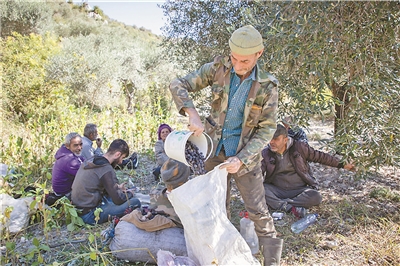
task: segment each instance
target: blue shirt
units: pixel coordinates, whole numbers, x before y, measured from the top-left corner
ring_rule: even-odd
[[[242,131],[242,124],[245,106],[249,91],[250,91],[253,80],[255,80],[255,70],[257,66],[255,66],[252,71],[250,75],[246,79],[241,82],[239,76],[235,73],[234,68],[231,69],[230,86],[228,101],[228,107],[222,131],[222,135],[217,147],[216,152],[217,156],[221,150],[223,145],[225,151],[225,155],[228,157],[236,155],[237,148],[240,140],[240,136]]]

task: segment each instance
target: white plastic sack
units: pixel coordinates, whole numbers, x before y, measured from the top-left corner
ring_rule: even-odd
[[[169,251],[178,256],[187,256],[186,246],[184,236],[183,229],[175,227],[161,230],[154,232],[149,232],[137,228],[134,224],[124,221],[120,221],[115,228],[115,235],[109,245],[110,249],[117,258],[134,262],[142,262],[157,263],[156,259],[157,253],[160,249]]]
[[[218,165],[214,170],[190,180],[183,185],[173,190],[168,197],[181,221],[185,230],[185,237],[188,256],[198,264],[203,265],[209,265],[213,264],[224,265],[260,265],[260,263],[254,258],[248,245],[238,231],[228,219],[226,215],[226,209],[225,204],[227,185],[227,173],[226,169],[219,169]]]
[[[182,256],[177,256],[168,251],[160,250],[157,253],[157,265],[162,266],[198,266],[190,258]]]
[[[5,224],[0,223],[0,233],[2,233],[4,229],[8,230],[12,235],[19,232],[28,225],[30,217],[32,213],[30,210],[29,206],[33,200],[33,197],[27,197],[16,199],[6,194],[0,194],[1,212],[4,216],[5,211],[7,207],[12,207],[13,209],[11,213],[10,218],[6,220]]]

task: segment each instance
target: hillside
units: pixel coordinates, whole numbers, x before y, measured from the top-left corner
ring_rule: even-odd
[[[299,235],[294,235],[289,229],[295,218],[289,214],[275,224],[278,232],[285,241],[281,265],[400,265],[400,178],[398,169],[384,164],[398,165],[398,116],[396,112],[399,94],[396,68],[399,58],[386,53],[392,45],[391,32],[392,15],[372,22],[365,20],[372,19],[358,2],[315,2],[322,6],[312,6],[314,2],[305,2],[314,16],[327,16],[328,23],[314,23],[306,16],[300,16],[303,2],[247,1],[229,2],[217,1],[169,1],[171,5],[187,6],[188,12],[184,19],[175,21],[177,33],[170,50],[165,51],[161,46],[166,41],[148,31],[111,20],[102,10],[74,4],[70,1],[0,1],[1,19],[2,74],[0,162],[8,165],[12,172],[1,180],[0,193],[20,197],[34,197],[30,209],[33,213],[27,228],[16,234],[9,234],[4,229],[0,243],[0,265],[149,265],[144,263],[117,260],[102,242],[101,233],[109,224],[91,227],[82,225],[74,207],[67,201],[62,202],[60,210],[42,204],[45,194],[51,191],[51,175],[55,153],[69,132],[82,132],[87,123],[96,123],[105,148],[117,137],[126,140],[131,151],[138,152],[140,160],[139,169],[118,171],[118,176],[123,180],[129,177],[140,191],[145,194],[158,185],[152,174],[155,161],[153,149],[159,124],[168,123],[175,129],[186,129],[186,119],[178,115],[168,90],[171,79],[188,71],[183,65],[196,66],[197,51],[202,59],[210,57],[212,45],[226,43],[229,25],[223,24],[240,21],[232,17],[222,23],[208,19],[214,16],[215,10],[232,8],[232,14],[251,15],[251,5],[256,6],[253,18],[264,18],[261,12],[270,8],[267,4],[287,5],[282,11],[293,12],[293,21],[304,21],[302,26],[312,28],[303,32],[300,26],[293,22],[293,28],[300,31],[293,35],[290,20],[281,21],[272,14],[274,21],[283,24],[281,33],[270,37],[280,38],[269,46],[268,55],[277,55],[271,65],[281,83],[280,92],[280,117],[289,112],[296,113],[303,124],[310,124],[308,134],[313,146],[331,151],[338,149],[356,163],[360,171],[354,173],[314,164],[312,166],[324,197],[321,205],[310,210],[320,215],[317,223]],[[337,46],[337,51],[326,45],[327,36],[338,32],[336,20],[355,16],[360,20],[351,21],[345,36],[352,49]],[[326,85],[322,82],[329,82],[352,94],[352,108],[340,105],[344,97],[334,98],[332,94],[326,95]],[[348,117],[342,121],[344,127],[333,143],[332,134],[334,128],[332,111],[335,107],[351,111]],[[187,21],[193,16],[202,16],[201,12],[189,12],[194,5],[206,6],[211,15],[201,17],[210,31],[197,30],[202,24],[190,25]],[[238,214],[245,207],[236,189],[232,201],[233,224],[238,228],[240,218]],[[315,72],[319,75],[334,73],[328,77],[320,76],[310,79],[309,61],[319,67],[327,63],[332,64],[329,69]],[[380,36],[379,41],[367,39],[371,47],[365,50],[354,26],[363,26],[364,37]],[[368,2],[371,10],[389,14],[393,4]],[[386,65],[376,72],[377,63],[383,58],[370,56],[376,53],[375,43],[383,47]],[[347,76],[347,67],[358,67],[349,71],[355,79],[350,87],[334,78]],[[181,37],[187,44],[178,42],[179,30],[187,30],[191,34],[210,32],[207,36]],[[0,223],[6,224],[11,210],[7,209],[0,217]],[[319,45],[309,45],[309,36],[319,37]],[[236,4],[249,5],[246,13],[234,8]],[[323,24],[325,35],[313,36],[311,29],[320,32]],[[207,38],[214,34],[220,30],[215,43]],[[194,39],[204,42],[204,46],[192,44]],[[186,62],[180,59],[177,52],[184,52]],[[291,40],[296,41],[300,50],[293,49]],[[253,21],[263,28],[266,20]],[[333,12],[318,12],[327,6]],[[372,29],[367,27],[374,23],[382,23]],[[321,63],[321,50],[327,59]],[[345,44],[340,38],[340,32],[337,37],[338,43]],[[380,40],[387,36],[385,47]],[[376,172],[371,165],[380,167]],[[345,52],[352,51],[348,59]],[[322,90],[316,93],[315,85]],[[299,57],[297,62],[291,54]],[[29,186],[34,190],[24,191]],[[375,84],[371,88],[364,84]],[[310,80],[317,83],[305,84]]]

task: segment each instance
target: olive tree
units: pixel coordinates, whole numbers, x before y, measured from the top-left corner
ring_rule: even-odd
[[[23,35],[27,35],[31,33],[38,33],[38,28],[51,18],[51,10],[48,5],[44,4],[44,1],[34,1],[12,0],[4,0],[0,1],[1,33],[1,37],[11,36],[12,32],[17,32]]]
[[[33,33],[28,36],[23,36],[15,31],[11,36],[0,40],[2,55],[2,60],[0,65],[3,70],[1,79],[2,85],[2,108],[5,112],[8,118],[13,118],[22,122],[26,121],[30,117],[37,115],[37,111],[43,103],[51,104],[56,96],[59,88],[59,84],[46,79],[46,67],[49,63],[51,57],[59,52],[59,47],[56,39],[49,34],[44,36],[33,34]]]
[[[356,161],[361,170],[382,165],[390,165],[399,166],[399,139],[395,137],[399,129],[399,102],[400,98],[399,71],[400,6],[398,2],[278,2],[254,1],[184,1],[174,2],[168,1],[163,6],[164,12],[168,19],[168,25],[163,28],[169,41],[166,47],[182,60],[197,58],[197,66],[211,59],[216,53],[229,54],[227,42],[232,32],[238,27],[251,24],[262,33],[265,43],[265,51],[261,61],[262,67],[274,74],[280,81],[280,115],[292,114],[301,126],[308,126],[310,118],[315,115],[325,115],[331,109],[335,116],[335,139],[329,144],[337,152]]]

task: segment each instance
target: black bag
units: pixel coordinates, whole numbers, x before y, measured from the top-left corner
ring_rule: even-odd
[[[136,152],[134,152],[130,157],[123,160],[121,164],[116,165],[115,169],[120,170],[125,169],[123,168],[132,169],[137,169],[138,165],[138,157]]]
[[[56,202],[59,199],[63,197],[64,196],[58,196],[54,193],[52,192],[50,193],[45,195],[45,204],[47,204],[49,206],[53,206]],[[54,207],[58,208],[59,206],[57,205]]]

